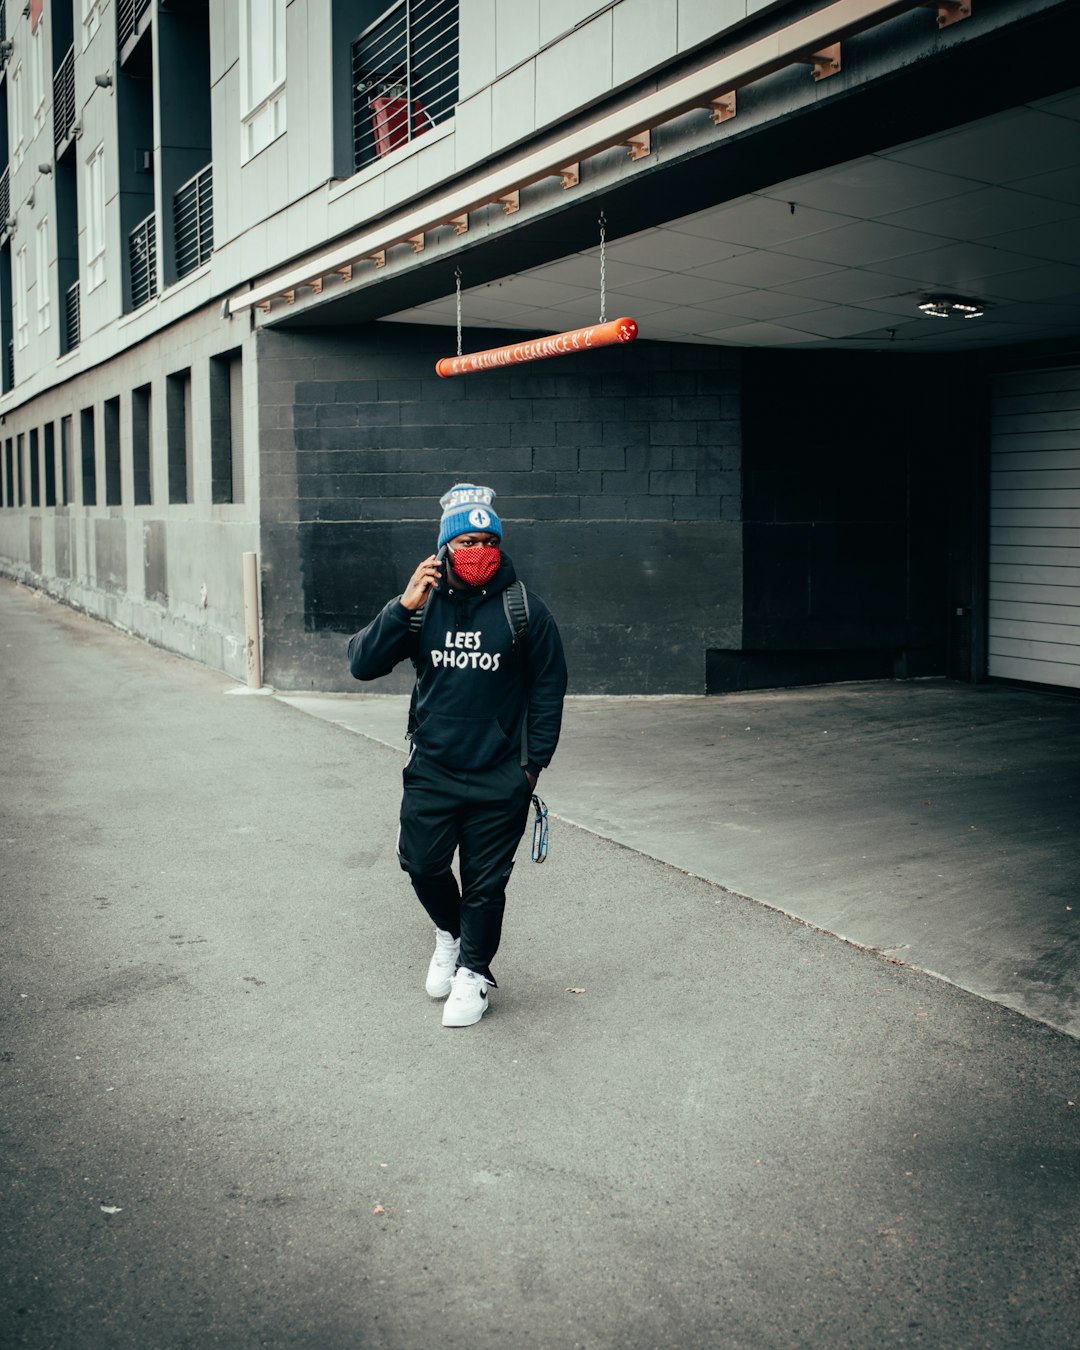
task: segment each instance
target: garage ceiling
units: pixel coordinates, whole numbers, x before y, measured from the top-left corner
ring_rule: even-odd
[[[642,338],[741,347],[957,350],[1080,336],[1080,88],[769,188],[610,243],[606,247],[607,318],[628,314],[638,320]],[[465,327],[553,332],[597,322],[599,311],[599,246],[462,292]],[[939,319],[920,314],[919,303],[938,294],[971,298],[985,306],[984,317]],[[388,315],[386,321],[455,325],[453,296]]]

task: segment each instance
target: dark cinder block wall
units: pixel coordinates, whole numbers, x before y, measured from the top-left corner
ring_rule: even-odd
[[[346,667],[346,639],[401,590],[416,563],[434,549],[441,494],[456,480],[480,481],[495,487],[508,551],[528,585],[549,603],[563,632],[574,693],[704,693],[706,650],[738,650],[742,644],[742,580],[740,354],[718,348],[647,342],[447,380],[434,375],[434,360],[453,351],[453,330],[382,324],[359,330],[325,329],[261,332],[258,347],[265,670],[268,681],[283,689],[356,690]],[[484,330],[465,334],[465,351],[500,345],[521,336]],[[402,691],[412,682],[408,666],[379,686]]]

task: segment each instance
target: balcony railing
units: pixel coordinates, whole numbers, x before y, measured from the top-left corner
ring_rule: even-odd
[[[174,199],[175,244],[177,275],[180,279],[209,260],[213,245],[213,176],[211,163],[195,175],[176,192]]]
[[[14,388],[15,384],[15,344],[14,339],[9,339],[7,344],[5,366],[5,389],[10,390]]]
[[[66,141],[71,134],[76,120],[74,71],[74,47],[67,52],[54,76],[54,144],[57,149]]]
[[[131,300],[133,309],[139,308],[157,295],[156,241],[156,216],[152,213],[134,228],[129,237],[129,261],[131,281]]]
[[[150,6],[150,0],[119,0],[117,15],[118,46],[121,51],[126,42],[133,36],[142,17]]]
[[[10,166],[6,166],[0,175],[0,235],[7,232],[7,222],[11,216],[10,205]]]
[[[64,317],[65,325],[66,351],[72,350],[81,343],[81,307],[80,284],[77,280],[68,289],[65,295],[65,313]]]
[[[0,0],[0,42],[6,41],[7,36],[7,0]],[[7,57],[6,55],[1,59],[6,64]]]
[[[399,0],[357,37],[352,46],[354,168],[358,170],[403,145],[453,114],[458,99],[458,0]]]

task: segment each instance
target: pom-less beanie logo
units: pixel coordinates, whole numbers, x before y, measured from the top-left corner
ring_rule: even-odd
[[[465,506],[480,503],[490,506],[495,495],[494,491],[490,488],[469,484],[461,484],[451,489],[439,500],[445,511],[460,509]]]
[[[491,523],[491,516],[487,511],[481,508],[476,508],[469,513],[468,519],[470,524],[477,530],[487,530]]]

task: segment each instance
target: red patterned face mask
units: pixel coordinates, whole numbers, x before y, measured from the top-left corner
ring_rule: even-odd
[[[496,547],[474,547],[466,549],[459,547],[451,552],[451,565],[459,577],[469,586],[479,587],[490,581],[499,569],[501,562],[501,550]]]

